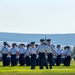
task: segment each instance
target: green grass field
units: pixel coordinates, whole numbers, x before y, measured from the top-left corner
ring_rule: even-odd
[[[18,66],[20,65],[13,67],[9,66],[7,67],[3,67],[1,62],[0,64],[0,75],[75,75],[75,61],[73,61],[72,60],[71,65],[70,67],[66,67],[61,65],[60,67],[55,66],[54,65],[52,70],[49,69],[47,71],[44,66],[44,70],[40,70],[39,67],[35,67],[37,68],[35,70],[31,70],[30,67],[22,66],[24,67]]]

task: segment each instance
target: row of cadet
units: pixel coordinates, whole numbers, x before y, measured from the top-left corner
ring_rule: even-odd
[[[31,66],[31,69],[35,69],[35,66],[39,66],[40,68],[40,70],[41,68],[42,70],[45,65],[47,70],[49,66],[50,69],[52,69],[52,66],[56,65],[59,66],[62,64],[64,64],[64,66],[70,66],[71,57],[71,53],[70,46],[65,46],[63,50],[61,49],[61,45],[57,45],[57,49],[54,48],[56,47],[52,44],[51,43],[51,39],[47,39],[47,43],[44,43],[44,39],[40,39],[40,45],[36,44],[34,43],[36,42],[31,42],[29,45],[28,43],[26,47],[27,47],[25,50],[25,44],[20,44],[19,47],[17,47],[16,43],[13,43],[11,48],[7,43],[8,42],[4,42],[3,45],[2,49],[1,47],[0,53],[2,54],[3,66],[9,66],[11,63],[11,66],[16,66],[19,62],[20,66],[25,66],[23,65],[30,66]]]

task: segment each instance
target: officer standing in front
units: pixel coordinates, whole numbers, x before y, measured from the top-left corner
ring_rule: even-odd
[[[11,64],[12,66],[16,66],[17,65],[17,61],[16,56],[18,56],[19,52],[16,47],[16,44],[14,43],[13,42],[12,47],[10,50],[11,58]]]
[[[34,46],[35,42],[31,42],[30,54],[31,56],[31,69],[35,69],[35,64],[36,66],[35,62],[36,64],[36,48],[34,47],[35,45]]]
[[[50,65],[50,69],[52,69],[53,63],[53,56],[54,50],[53,49],[53,45],[50,44],[51,39],[47,39],[47,52],[48,60]]]
[[[39,54],[39,63],[40,69],[43,69],[45,61],[45,54],[47,53],[46,48],[46,46],[44,44],[44,39],[40,39],[41,44],[38,46],[37,50],[37,54]]]
[[[24,49],[25,45],[24,44],[20,44],[19,52],[20,56],[19,58],[20,66],[24,66],[25,64],[25,47]]]
[[[3,66],[8,66],[8,62],[7,57],[9,53],[9,50],[7,46],[7,42],[4,42],[3,45],[4,45],[1,50],[3,50],[1,52],[3,56]]]

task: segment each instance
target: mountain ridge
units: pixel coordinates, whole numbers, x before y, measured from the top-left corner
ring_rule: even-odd
[[[48,38],[52,39],[52,43],[55,44],[69,45],[75,45],[75,34],[73,33],[74,34],[69,33],[71,34],[32,34],[26,33],[27,34],[21,33],[23,34],[19,33],[14,33],[4,32],[0,32],[0,41],[7,41],[8,42],[9,41],[14,42],[12,41],[17,42],[29,42],[34,41],[38,43],[41,41],[38,41],[42,38],[45,39],[45,35],[46,35],[46,40]]]

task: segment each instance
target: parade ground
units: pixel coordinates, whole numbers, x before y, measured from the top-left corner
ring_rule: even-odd
[[[43,70],[40,70],[38,66],[37,66],[35,70],[31,70],[30,67],[24,66],[22,66],[22,67],[18,65],[19,66],[11,67],[12,66],[4,67],[3,68],[2,63],[0,63],[0,75],[75,75],[75,61],[72,60],[71,65],[70,67],[64,66],[61,64],[61,66],[53,66],[53,69],[51,70],[49,69],[45,69],[45,66]]]

